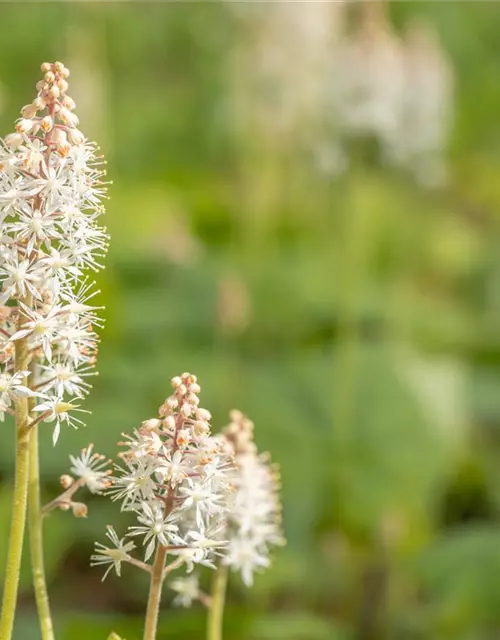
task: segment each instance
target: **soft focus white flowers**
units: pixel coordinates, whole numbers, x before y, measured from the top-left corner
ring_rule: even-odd
[[[107,248],[107,235],[97,222],[103,211],[102,200],[105,196],[103,161],[93,143],[88,142],[77,128],[78,119],[73,112],[75,104],[67,94],[69,72],[61,62],[42,64],[44,77],[37,85],[38,94],[33,103],[24,107],[15,132],[0,141],[0,304],[8,303],[12,312],[1,317],[3,330],[0,359],[0,380],[16,379],[8,391],[0,391],[0,414],[9,408],[11,397],[24,392],[23,374],[14,371],[14,343],[19,340],[27,340],[29,352],[37,359],[37,369],[30,380],[30,387],[45,399],[35,410],[43,412],[43,420],[55,422],[53,438],[56,443],[62,420],[76,427],[81,422],[69,414],[76,408],[70,401],[72,397],[82,398],[91,386],[82,378],[91,375],[96,358],[98,338],[94,330],[97,320],[94,307],[87,303],[94,296],[84,272],[99,269]]]
[[[159,408],[159,417],[147,420],[131,435],[124,435],[123,465],[117,467],[108,492],[112,499],[121,501],[123,510],[133,512],[138,523],[129,527],[126,537],[141,537],[145,563],[161,548],[176,559],[165,569],[165,576],[173,569],[183,566],[189,575],[199,565],[215,569],[222,564],[240,572],[246,586],[252,586],[254,573],[271,565],[270,552],[273,547],[284,543],[281,528],[281,508],[279,498],[279,477],[268,456],[258,453],[253,438],[253,423],[239,411],[231,411],[231,422],[217,437],[210,434],[210,413],[199,406],[199,386],[195,376],[185,373],[172,379],[173,393]],[[110,564],[105,575],[114,567],[118,571],[123,560],[150,570],[150,566],[129,556],[127,544],[108,532],[110,538],[118,550],[98,543],[92,564]],[[196,599],[206,602],[206,595],[200,592],[196,575],[190,575],[185,579],[177,578],[168,585],[177,593],[175,602],[187,607]]]
[[[279,476],[275,467],[271,466],[269,458],[266,454],[259,454],[253,439],[254,423],[240,412],[235,410],[231,414],[231,422],[223,432],[223,436],[234,451],[235,465],[233,476],[235,491],[231,498],[228,511],[226,535],[229,541],[229,546],[222,562],[240,573],[246,586],[252,586],[254,572],[270,565],[269,553],[271,548],[283,544],[284,540],[281,529],[281,506],[279,498]]]

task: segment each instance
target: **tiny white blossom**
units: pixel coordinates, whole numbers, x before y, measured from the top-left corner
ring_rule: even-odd
[[[119,577],[121,574],[121,563],[130,559],[129,552],[135,548],[135,544],[131,541],[124,542],[124,538],[120,539],[113,528],[108,525],[106,535],[116,548],[111,548],[98,542],[95,545],[96,549],[96,553],[91,556],[91,566],[110,565],[105,572],[102,581],[106,578],[110,571],[114,568]]]
[[[177,525],[170,521],[169,516],[165,517],[163,512],[159,505],[155,504],[151,506],[146,503],[142,503],[137,519],[142,525],[129,527],[129,536],[144,535],[143,545],[147,545],[145,553],[145,561],[149,559],[155,550],[156,542],[164,546],[168,546],[172,540],[172,535],[176,533],[178,529]]]
[[[197,600],[200,594],[199,581],[198,576],[194,575],[183,577],[179,577],[169,582],[169,587],[177,593],[177,594],[172,603],[179,606],[188,607],[196,600]]]
[[[91,493],[98,494],[108,487],[110,483],[109,477],[110,473],[107,468],[108,462],[105,457],[97,453],[93,452],[93,444],[90,444],[87,448],[83,449],[79,457],[69,456],[72,464],[70,469],[71,473],[81,478]]]

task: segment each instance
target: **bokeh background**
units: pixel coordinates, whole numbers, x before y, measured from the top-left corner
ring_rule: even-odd
[[[98,141],[107,157],[111,185],[107,221],[112,240],[106,271],[98,276],[107,318],[99,361],[100,376],[86,406],[94,411],[86,430],[64,431],[55,450],[48,432],[42,447],[43,490],[48,500],[58,492],[58,477],[68,469],[68,455],[91,441],[106,455],[114,455],[119,434],[152,416],[168,392],[170,376],[188,370],[197,373],[216,428],[226,424],[228,411],[236,406],[254,418],[258,444],[281,465],[287,547],[277,552],[273,567],[247,592],[236,575],[231,582],[226,622],[226,640],[486,640],[500,638],[500,233],[500,5],[495,2],[311,2],[3,3],[0,7],[0,131],[9,133],[21,107],[32,99],[41,61],[61,59],[72,71],[70,87],[85,134]],[[133,567],[101,584],[101,570],[88,568],[94,540],[102,540],[107,522],[124,531],[127,522],[106,499],[89,499],[89,519],[77,520],[67,513],[54,513],[46,523],[47,570],[60,640],[105,639],[112,628],[129,640],[139,637],[147,584]],[[171,594],[165,595],[160,638],[195,640],[204,637],[204,613],[200,606],[188,611],[171,608]],[[5,422],[0,450],[0,567],[4,560],[13,469],[12,424]],[[17,640],[38,639],[28,565],[23,574]]]

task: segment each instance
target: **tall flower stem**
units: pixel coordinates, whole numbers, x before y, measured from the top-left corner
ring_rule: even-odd
[[[228,568],[224,566],[219,566],[214,576],[213,581],[211,598],[208,613],[207,640],[222,640],[223,617],[228,574]]]
[[[150,587],[147,606],[145,625],[143,640],[156,640],[158,621],[162,590],[165,563],[167,552],[166,546],[158,545],[151,575]]]
[[[43,522],[41,509],[40,488],[39,454],[38,449],[38,423],[30,429],[29,454],[29,465],[28,514],[31,558],[33,581],[38,612],[42,640],[54,640],[54,634],[45,575],[43,548]],[[29,381],[33,384],[36,363],[34,357],[30,367],[31,375]],[[33,409],[34,401],[30,397],[29,404],[29,409]]]
[[[2,607],[0,622],[0,640],[10,640],[12,637],[17,598],[21,561],[23,546],[27,506],[29,469],[29,432],[27,428],[29,420],[28,398],[19,396],[15,401],[16,447],[16,456],[15,479],[11,520],[4,585]],[[28,339],[24,338],[15,342],[15,372],[26,371],[29,361]],[[20,311],[19,316],[19,327],[24,321],[24,316]]]

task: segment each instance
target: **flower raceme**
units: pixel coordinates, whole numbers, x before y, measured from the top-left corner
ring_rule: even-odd
[[[130,552],[133,548],[126,538],[138,538],[144,548],[144,561],[148,561],[159,546],[176,558],[164,571],[184,565],[188,573],[198,564],[214,567],[214,559],[225,552],[228,543],[220,534],[224,530],[229,498],[234,489],[232,480],[233,468],[232,455],[225,451],[219,438],[212,436],[209,423],[210,413],[198,405],[200,388],[194,375],[185,373],[172,379],[173,394],[159,407],[158,417],[146,421],[131,435],[126,435],[123,444],[127,450],[121,454],[122,464],[117,467],[108,492],[113,499],[121,502],[122,510],[133,512],[138,523],[129,528],[124,539],[120,539],[112,529],[108,529],[108,538],[115,544],[111,549],[99,543],[92,559],[92,565],[107,564],[119,573],[122,561],[132,562]]]
[[[129,562],[151,572],[150,558],[159,546],[176,558],[165,569],[165,575],[183,565],[189,575],[196,564],[213,568],[221,564],[241,572],[244,583],[251,587],[254,572],[270,565],[270,548],[284,543],[281,528],[281,508],[279,498],[279,476],[266,455],[258,453],[253,437],[253,423],[239,411],[231,411],[231,423],[218,435],[212,436],[209,423],[210,413],[198,405],[200,388],[194,375],[185,373],[172,379],[173,393],[159,408],[158,417],[147,420],[131,435],[124,435],[122,461],[112,478],[105,476],[110,488],[102,488],[114,501],[121,501],[122,510],[134,513],[136,521],[121,539],[112,527],[108,527],[107,536],[114,546],[98,543],[90,564],[106,566],[105,578],[113,567],[119,576],[123,562]],[[197,587],[197,577],[177,578],[168,585],[179,594],[178,602],[186,606],[194,599],[204,599],[204,595]],[[130,538],[138,539],[144,548],[144,563],[130,555],[136,546]]]
[[[79,129],[74,103],[67,93],[69,71],[61,62],[42,64],[44,77],[37,85],[37,95],[34,101],[23,108],[15,131],[0,142],[0,306],[1,329],[0,350],[0,416],[9,411],[12,398],[25,392],[25,372],[14,372],[14,348],[17,340],[27,340],[30,357],[38,363],[29,379],[30,393],[42,397],[33,410],[39,414],[37,421],[43,420],[54,423],[53,439],[55,444],[63,422],[76,426],[82,422],[71,416],[78,405],[70,400],[83,398],[91,388],[86,378],[93,374],[98,342],[94,327],[100,325],[92,300],[96,292],[86,273],[99,270],[107,248],[108,236],[98,221],[104,210],[102,201],[106,194],[102,156],[97,155],[97,147],[86,139]]]
[[[222,563],[241,573],[244,584],[248,587],[252,586],[254,571],[270,566],[269,552],[271,547],[285,544],[281,528],[281,506],[279,496],[280,482],[276,466],[271,465],[267,454],[259,454],[253,438],[254,423],[239,411],[233,410],[230,415],[231,423],[222,431],[222,438],[227,442],[229,449],[234,454],[235,464],[233,472],[234,493],[230,498],[225,536],[228,540],[228,548]]]

